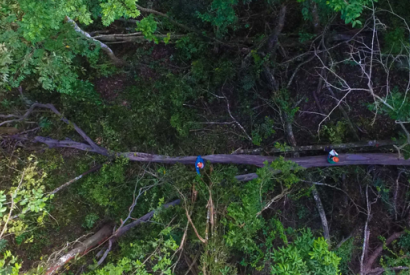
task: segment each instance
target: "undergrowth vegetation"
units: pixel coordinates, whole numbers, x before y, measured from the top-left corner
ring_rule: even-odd
[[[343,0],[207,0],[201,1],[173,0],[158,1],[110,0],[0,0],[0,256],[0,274],[203,274],[364,274],[409,274],[409,172],[403,159],[410,157],[409,113],[410,4],[406,1]],[[333,166],[326,161],[327,152],[336,146],[341,162]],[[211,154],[216,161],[205,161],[203,169],[195,169],[194,158]],[[276,155],[256,165],[257,155]],[[44,108],[35,108],[40,103],[49,104]],[[166,156],[182,157],[169,160]]]

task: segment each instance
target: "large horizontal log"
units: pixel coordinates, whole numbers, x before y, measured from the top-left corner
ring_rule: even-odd
[[[410,160],[406,160],[398,157],[398,154],[390,153],[364,153],[362,154],[339,154],[339,162],[334,164],[327,163],[327,154],[316,156],[310,156],[295,158],[284,158],[305,168],[337,166],[358,165],[410,165]],[[122,156],[132,161],[171,164],[182,163],[180,164],[194,165],[197,156],[189,156],[175,157],[137,152],[130,152],[108,153],[109,151],[103,148],[94,149],[90,145],[69,140],[65,140],[59,141],[54,139],[37,136],[31,141],[47,144],[50,148],[55,148],[59,147],[76,149],[89,152],[93,152],[108,156]],[[214,154],[202,156],[203,159],[212,163],[228,164],[251,165],[259,167],[264,167],[264,161],[271,162],[277,159],[276,157],[253,155]],[[16,139],[23,140],[30,140],[27,136],[12,136]]]
[[[124,157],[132,161],[171,164],[182,163],[180,164],[194,165],[197,156],[188,156],[176,157],[138,152],[112,152],[105,148],[99,146],[89,137],[74,123],[63,117],[59,111],[51,104],[46,104],[34,103],[24,115],[18,118],[2,122],[0,126],[9,123],[22,121],[28,117],[35,108],[47,108],[59,116],[62,121],[69,125],[73,126],[75,130],[87,143],[83,143],[69,140],[59,140],[38,136],[31,138],[27,135],[15,135],[10,137],[19,140],[26,140],[43,143],[52,148],[69,148],[96,153],[110,157],[115,157],[119,156]],[[406,160],[396,154],[390,153],[366,153],[362,154],[340,154],[338,163],[332,164],[328,163],[326,154],[318,156],[310,156],[294,158],[284,158],[291,161],[305,168],[337,166],[358,165],[410,165],[410,160]],[[263,167],[265,161],[271,162],[277,159],[276,157],[253,155],[247,155],[218,154],[214,155],[206,155],[201,158],[212,163],[230,164],[251,165],[259,167]],[[255,174],[238,176],[238,180],[249,180],[255,178]]]
[[[292,161],[305,168],[335,166],[358,165],[410,165],[410,160],[399,158],[397,154],[389,153],[366,153],[362,154],[339,154],[339,162],[335,164],[331,164],[327,162],[327,155],[302,157],[296,158],[285,158],[285,160]],[[254,165],[252,166],[264,167],[264,161],[271,162],[277,159],[277,157],[250,155],[239,155],[217,154],[215,155],[210,155],[202,156],[203,159],[212,163],[231,164]],[[161,155],[150,154],[135,152],[129,152],[127,153],[118,153],[118,155],[125,157],[132,161],[161,163],[172,164],[178,163],[194,165],[197,156],[172,157]]]

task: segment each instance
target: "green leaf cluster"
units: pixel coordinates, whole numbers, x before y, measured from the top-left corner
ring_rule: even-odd
[[[325,239],[322,237],[315,239],[311,231],[308,229],[306,230],[302,230],[293,242],[275,250],[272,254],[273,265],[272,268],[272,274],[283,275],[297,275],[306,274],[329,275],[333,274],[335,275],[339,274],[338,266],[341,259],[333,252],[329,251],[328,245]]]
[[[224,36],[228,32],[229,28],[233,28],[238,19],[237,15],[236,15],[234,7],[238,4],[238,0],[214,0],[211,4],[208,12],[202,13],[197,12],[197,16],[204,21],[210,23],[214,26],[216,35],[220,37]]]
[[[123,1],[115,0],[108,0],[104,1],[100,4],[102,15],[102,21],[103,25],[107,26],[111,24],[114,20],[121,17],[132,18],[139,17],[140,13],[136,6],[136,0],[121,0]]]
[[[391,119],[399,121],[403,121],[405,122],[410,120],[410,102],[409,98],[406,93],[401,92],[396,85],[391,91],[387,97],[386,102],[391,108],[380,102],[376,101],[376,102],[367,106],[372,111],[376,111],[376,109],[381,113],[386,115],[390,117]]]
[[[138,21],[136,30],[139,31],[141,31],[146,39],[149,41],[154,41],[157,45],[159,40],[158,39],[154,34],[156,32],[157,28],[157,23],[155,20],[154,16],[151,14],[149,16],[145,17],[139,22]]]
[[[360,26],[364,23],[359,19],[363,12],[365,6],[372,6],[373,2],[377,2],[377,0],[354,0],[350,1],[338,0],[314,0],[321,6],[325,6],[329,7],[332,11],[341,13],[341,17],[345,22],[345,24],[352,24],[353,27]],[[305,18],[309,17],[308,12],[310,11],[306,8],[302,11]],[[298,0],[298,2],[305,2],[305,0]]]

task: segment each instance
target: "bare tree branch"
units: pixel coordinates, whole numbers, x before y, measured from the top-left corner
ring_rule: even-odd
[[[82,30],[76,23],[76,22],[67,16],[66,17],[66,21],[72,24],[76,32],[80,33],[88,39],[93,41],[100,45],[101,49],[105,52],[116,66],[121,66],[125,65],[125,62],[117,57],[115,55],[113,51],[107,45],[102,42],[97,40],[94,38],[88,33]]]
[[[24,178],[24,170],[23,172],[18,186],[14,191],[12,195],[11,193],[11,203],[9,212],[7,218],[5,219],[3,227],[1,232],[0,233],[0,241],[2,238],[4,233],[6,232],[8,223],[12,220],[12,216],[11,216],[15,206],[15,199],[20,188],[23,182]]]
[[[87,175],[91,173],[95,172],[99,170],[104,166],[100,165],[97,165],[89,170],[74,178],[60,186],[55,189],[51,192],[48,194],[55,194],[62,190],[63,189]]]
[[[100,260],[98,261],[97,266],[100,266],[104,261],[108,255],[108,254],[111,250],[112,246],[112,242],[113,243],[111,239],[109,240],[108,241],[108,247],[106,251],[104,253]]]
[[[35,108],[45,108],[50,110],[60,117],[61,120],[67,124],[73,126],[75,130],[89,145],[81,145],[81,143],[76,142],[64,141],[54,142],[56,140],[45,138],[39,137],[36,141],[52,145],[53,141],[57,147],[65,147],[79,149],[79,150],[92,151],[104,155],[108,155],[108,151],[100,147],[93,142],[92,139],[87,136],[84,131],[75,124],[70,121],[64,117],[62,115],[52,104],[48,104],[34,103],[24,115],[17,119],[5,121],[0,123],[0,127],[1,126],[8,123],[15,122],[20,122],[24,120],[32,113]],[[91,146],[91,150],[89,146]]]
[[[315,185],[312,184],[312,194],[315,200],[318,211],[321,219],[323,230],[324,237],[330,247],[331,243],[330,237],[328,224],[326,216],[323,205],[320,198],[319,194],[315,186]]]
[[[280,10],[277,23],[273,33],[269,36],[268,41],[268,51],[272,51],[276,46],[278,41],[278,38],[283,29],[285,21],[286,14],[287,8],[285,5],[282,5]]]

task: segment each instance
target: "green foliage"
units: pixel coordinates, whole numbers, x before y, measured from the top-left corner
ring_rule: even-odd
[[[299,41],[300,43],[304,43],[309,41],[313,39],[313,38],[317,35],[313,34],[307,32],[301,31],[299,33]]]
[[[238,19],[236,14],[234,8],[239,2],[236,0],[213,0],[208,12],[202,13],[197,13],[198,17],[204,21],[212,24],[215,28],[215,32],[218,37],[221,37],[227,34],[229,28],[234,28],[234,24],[236,23]]]
[[[273,119],[269,118],[270,117],[265,117],[265,119],[264,123],[257,125],[255,125],[254,129],[252,132],[252,140],[254,144],[259,146],[263,140],[268,138],[274,134],[275,134],[275,130],[273,128],[274,123]]]
[[[358,20],[358,19],[362,13],[365,6],[370,6],[373,2],[377,2],[377,0],[359,0],[351,1],[348,3],[342,0],[329,0],[325,2],[327,3],[325,4],[329,5],[334,11],[339,12],[340,10],[342,19],[345,20],[345,24],[350,24],[350,22],[354,28],[357,25],[362,25],[362,21]]]
[[[323,6],[327,6],[335,12],[341,12],[341,17],[345,22],[345,24],[352,24],[353,27],[357,26],[361,26],[363,22],[359,18],[363,12],[365,6],[371,6],[373,2],[377,2],[377,0],[355,0],[347,2],[343,0],[315,0],[319,5]],[[302,12],[306,20],[309,10],[307,8]],[[305,0],[298,0],[298,2],[305,2]]]
[[[200,259],[201,265],[201,270],[207,270],[207,274],[217,274],[230,275],[234,275],[238,274],[236,269],[234,265],[228,263],[231,254],[229,248],[225,245],[224,240],[217,236],[212,236],[205,248],[204,252],[202,254]]]
[[[398,241],[398,244],[399,246],[407,249],[410,250],[410,232],[408,231],[406,231],[406,233],[402,235]]]
[[[137,9],[136,4],[136,0],[121,0],[123,1],[115,0],[107,0],[100,4],[102,13],[102,23],[106,26],[110,25],[114,20],[123,17],[130,17],[134,18],[139,16],[140,12]]]
[[[380,265],[386,269],[385,275],[393,275],[397,272],[388,269],[389,267],[400,266],[410,266],[410,252],[408,244],[410,243],[410,239],[408,230],[406,233],[402,235],[398,241],[393,242],[388,248],[385,243],[386,239],[381,237],[380,238],[383,242],[384,246],[384,250],[388,252],[380,258]]]
[[[384,38],[385,44],[383,48],[383,52],[390,54],[398,54],[402,52],[404,48],[405,47],[409,47],[410,45],[409,41],[406,37],[406,33],[407,31],[402,27],[397,26],[392,30],[385,33]]]
[[[123,196],[120,186],[122,186],[125,180],[125,170],[128,163],[128,160],[124,158],[117,158],[114,163],[110,164],[104,164],[104,165],[100,172],[87,177],[82,185],[80,190],[80,194],[86,197],[91,199],[98,205],[106,207],[110,206],[114,209],[116,209],[120,206],[116,203],[116,198],[119,196]]]
[[[4,248],[7,248],[8,243],[6,239],[0,239],[0,253],[4,253],[2,252],[6,249]]]
[[[301,231],[301,234],[290,244],[279,249],[275,249],[272,255],[272,259],[274,263],[272,267],[272,274],[284,275],[293,274],[310,274],[327,275],[332,274],[336,275],[340,273],[338,267],[340,259],[334,252],[329,251],[328,245],[325,239],[322,237],[314,239],[310,229]]]
[[[95,223],[99,218],[99,216],[98,215],[94,213],[92,213],[88,214],[85,218],[85,220],[83,224],[82,225],[83,227],[87,229],[91,229],[94,225]]]
[[[18,236],[24,233],[28,227],[28,219],[26,219],[26,213],[31,212],[37,213],[37,219],[34,221],[40,226],[42,226],[44,217],[47,213],[45,209],[47,201],[51,199],[54,195],[45,195],[43,182],[48,175],[38,168],[38,160],[32,156],[30,156],[23,170],[17,174],[14,183],[9,190],[0,190],[0,217],[2,217],[2,221],[0,225],[5,226],[5,222],[8,221],[8,225],[4,228],[4,232]],[[8,215],[4,215],[10,213],[11,210],[13,214],[17,214],[18,218],[8,220]],[[30,242],[32,241],[32,237],[25,241]],[[19,209],[19,212],[14,210]]]
[[[98,43],[88,39],[75,31],[71,23],[64,22],[66,16],[85,24],[91,24],[91,14],[88,9],[86,1],[81,0],[69,1],[52,0],[38,1],[29,1],[1,0],[0,6],[0,88],[9,90],[18,87],[23,84],[28,89],[42,89],[46,91],[54,91],[78,97],[96,100],[96,96],[91,85],[88,81],[85,66],[91,65],[91,68],[100,68],[101,64],[98,60],[100,47]],[[83,60],[88,61],[89,65],[84,64]],[[83,59],[77,57],[82,55]]]
[[[261,202],[259,197],[258,182],[253,181],[246,184],[243,189],[240,203],[231,203],[227,210],[227,216],[230,219],[223,222],[230,228],[224,237],[227,245],[235,248],[248,254],[251,254],[259,250],[253,238],[254,238],[259,230],[263,228],[264,224],[263,218],[257,214],[262,208]]]
[[[353,254],[354,246],[354,238],[352,238],[342,244],[335,252],[336,255],[340,258],[340,262],[339,267],[341,274],[350,274],[351,272],[349,268],[349,263],[351,262]]]
[[[300,107],[295,107],[293,101],[292,103],[290,92],[286,89],[281,89],[273,94],[272,97],[272,101],[281,109],[279,110],[285,114],[286,114],[287,120],[292,121],[293,121],[295,115],[298,111]]]
[[[11,252],[10,251],[6,251],[3,255],[3,259],[0,259],[0,274],[17,275],[19,274],[19,270],[21,269],[22,265],[18,263],[18,261],[17,257],[13,256]]]
[[[149,16],[145,17],[139,22],[138,21],[136,30],[139,31],[141,31],[146,39],[149,41],[154,41],[157,45],[159,40],[158,39],[154,34],[157,29],[157,23],[155,20],[154,16],[151,14]]]
[[[0,43],[0,88],[5,88],[2,86],[5,86],[8,81],[10,70],[9,65],[12,64],[12,58],[11,54],[6,47],[4,43]]]
[[[5,212],[6,212],[7,208],[6,206],[7,202],[6,195],[5,196],[4,191],[0,191],[0,217],[3,217]]]
[[[274,145],[275,148],[280,150],[281,152],[285,152],[289,149],[292,148],[285,143],[282,143],[276,142]]]
[[[408,98],[405,93],[399,91],[399,87],[395,86],[391,91],[387,97],[386,103],[391,106],[391,108],[382,103],[378,102],[378,101],[368,106],[371,111],[378,109],[380,113],[387,115],[393,120],[402,121],[408,121],[410,118],[410,102]]]
[[[378,177],[373,181],[373,186],[375,186],[381,199],[389,209],[391,211],[393,210],[392,207],[390,200],[390,194],[391,190],[390,189],[383,180]]]
[[[335,126],[331,125],[324,125],[323,128],[323,133],[322,131],[323,136],[333,144],[339,144],[343,142],[348,132],[348,128],[347,123],[342,121],[338,121]]]
[[[186,60],[197,59],[201,57],[204,53],[206,49],[206,44],[204,43],[196,37],[191,35],[187,35],[179,39],[176,43],[176,47],[178,50],[178,55],[181,59]]]
[[[172,227],[165,227],[159,234],[157,238],[147,241],[139,241],[128,244],[127,252],[127,256],[116,261],[116,263],[110,263],[101,268],[86,274],[91,275],[121,274],[132,271],[133,274],[142,275],[149,275],[161,271],[161,274],[171,275],[172,261],[174,253],[179,247],[170,234],[171,234]]]
[[[266,196],[269,191],[276,190],[280,187],[288,189],[298,182],[300,178],[295,174],[302,169],[291,161],[285,161],[282,157],[272,163],[264,162],[265,166],[257,171],[258,177],[257,179],[247,183],[239,192],[237,195],[240,199],[240,203],[230,203],[227,210],[227,220],[222,222],[229,228],[224,237],[228,247],[232,247],[243,252],[251,257],[250,264],[254,267],[263,256],[263,253],[255,241],[256,234],[265,226],[265,221],[259,213],[269,200]],[[281,171],[280,175],[276,171]]]

